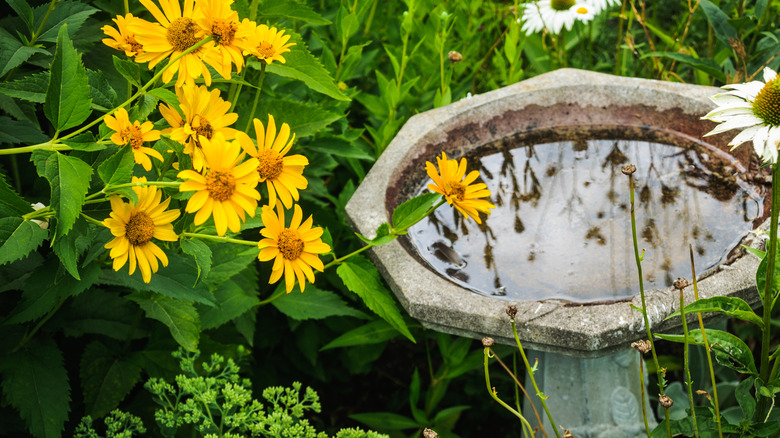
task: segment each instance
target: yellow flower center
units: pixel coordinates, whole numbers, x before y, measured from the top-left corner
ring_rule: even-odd
[[[128,129],[129,143],[133,149],[138,149],[142,147],[144,142],[143,138],[143,134],[139,125],[135,124],[129,126]]]
[[[450,182],[450,196],[454,198],[457,201],[463,201],[465,197],[466,186],[465,186],[459,182]]]
[[[588,8],[586,7],[579,7],[576,11],[577,14],[581,14],[583,15],[588,13]]]
[[[230,199],[236,188],[235,178],[232,174],[218,171],[211,171],[205,176],[206,180],[206,187],[209,193],[210,197],[217,201],[221,202]]]
[[[131,245],[137,246],[142,245],[150,241],[154,233],[155,226],[153,220],[144,212],[137,212],[131,215],[130,219],[125,227],[125,235]]]
[[[753,111],[756,116],[764,121],[767,125],[776,126],[780,126],[780,75],[774,79],[768,82],[757,95],[753,103]]]
[[[275,57],[276,52],[273,46],[270,42],[264,41],[257,47],[258,57],[260,59],[267,59]]]
[[[288,260],[296,260],[304,250],[304,242],[299,232],[296,230],[285,228],[280,233],[278,239],[278,248],[283,257]]]
[[[143,48],[144,47],[133,38],[135,37],[131,35],[126,37],[126,42],[130,47],[131,51],[135,53],[136,55],[142,52]]]
[[[575,5],[576,1],[574,0],[552,0],[551,2],[551,6],[553,10],[559,11],[563,11],[568,10],[573,6]]]
[[[167,30],[166,38],[175,51],[182,52],[199,42],[199,40],[196,35],[198,27],[195,21],[186,17],[180,17],[171,22]]]
[[[229,45],[233,42],[238,25],[231,21],[220,19],[216,19],[212,25],[211,30],[211,34],[213,39],[216,44]]]
[[[193,130],[196,132],[197,136],[203,136],[210,140],[213,135],[213,129],[208,120],[201,116],[197,116],[199,117],[199,122],[198,126],[193,126]]]
[[[257,158],[259,162],[258,168],[258,172],[261,178],[261,182],[270,179],[272,180],[278,177],[283,171],[283,160],[279,153],[270,149],[261,149],[258,154]]]

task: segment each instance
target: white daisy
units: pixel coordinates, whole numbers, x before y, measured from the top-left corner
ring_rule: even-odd
[[[588,2],[581,0],[538,0],[540,1],[530,2],[525,5],[522,18],[523,24],[522,29],[526,34],[535,33],[546,29],[551,32],[556,34],[560,32],[562,28],[571,29],[575,21],[587,22],[593,19],[598,10]],[[611,0],[597,0],[600,1],[613,1]]]
[[[761,157],[764,162],[777,162],[778,156],[778,143],[780,143],[780,81],[777,77],[777,73],[769,68],[764,68],[763,81],[754,81],[743,84],[731,84],[723,86],[728,92],[715,95],[710,98],[718,107],[707,114],[702,118],[721,123],[704,136],[717,134],[733,129],[743,129],[729,144],[733,149],[745,142],[752,140],[755,151]]]

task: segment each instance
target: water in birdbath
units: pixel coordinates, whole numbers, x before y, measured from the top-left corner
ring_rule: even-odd
[[[643,267],[646,289],[669,287],[676,277],[690,277],[689,242],[694,246],[698,273],[725,262],[740,240],[765,218],[764,200],[760,191],[735,175],[736,171],[712,156],[712,151],[696,147],[685,148],[646,141],[597,139],[593,140],[561,141],[499,148],[497,152],[479,157],[469,157],[470,168],[477,168],[492,194],[491,199],[497,208],[481,225],[465,219],[452,208],[442,208],[410,230],[409,237],[418,254],[437,272],[454,282],[481,294],[524,300],[562,299],[577,302],[589,302],[627,298],[638,294],[638,281],[631,232],[628,178],[620,172],[624,164],[633,163],[638,167],[635,174],[637,230],[640,251],[645,248]],[[428,191],[423,185],[418,192]]]

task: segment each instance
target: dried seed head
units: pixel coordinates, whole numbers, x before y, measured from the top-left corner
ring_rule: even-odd
[[[565,438],[574,438],[574,436],[570,430],[566,429],[561,426],[558,426],[563,430],[563,433],[562,437]]]
[[[710,395],[707,391],[701,390],[697,390],[696,393],[698,395],[703,395],[709,400],[711,400],[711,396]]]
[[[663,408],[670,408],[673,404],[674,403],[672,399],[667,395],[663,394],[659,394],[659,402]]]
[[[633,164],[629,164],[625,166],[621,170],[624,175],[631,176],[637,169],[635,165]]]
[[[482,340],[482,343],[484,347],[489,347],[493,346],[495,342],[493,338],[488,337],[484,337]]]
[[[517,315],[518,311],[517,307],[514,305],[509,305],[506,310],[507,315],[512,319],[515,319],[516,315]]]
[[[461,61],[462,61],[462,54],[456,51],[450,51],[448,54],[448,60],[453,63],[457,63]]]
[[[673,285],[676,289],[681,290],[688,286],[689,284],[687,280],[685,278],[679,277],[673,283]]]
[[[427,428],[425,428],[423,432],[423,437],[426,438],[438,438],[438,433],[431,429]]]
[[[650,351],[651,351],[652,348],[650,342],[648,341],[643,340],[639,340],[630,344],[631,348],[633,348],[637,349],[640,353],[645,354]]]

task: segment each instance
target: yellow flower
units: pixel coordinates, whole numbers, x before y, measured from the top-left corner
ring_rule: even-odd
[[[113,49],[124,51],[128,57],[132,57],[143,52],[143,47],[135,40],[134,35],[128,28],[128,25],[139,19],[131,14],[123,16],[118,16],[112,20],[117,24],[118,30],[108,25],[102,27],[101,29],[109,38],[103,39],[102,42]]]
[[[301,155],[284,156],[290,149],[295,137],[294,133],[290,139],[290,129],[288,123],[283,123],[277,137],[275,122],[273,116],[269,114],[269,122],[266,130],[260,120],[254,118],[254,124],[257,141],[257,146],[244,132],[239,132],[237,136],[244,150],[251,156],[256,157],[259,163],[258,170],[260,177],[260,183],[265,182],[269,193],[269,200],[268,207],[275,207],[277,195],[287,209],[291,208],[293,201],[299,199],[298,189],[305,189],[308,185],[308,181],[302,175],[304,167],[309,164],[307,158]]]
[[[447,159],[446,153],[442,152],[442,156],[436,158],[440,174],[431,162],[426,162],[426,171],[435,184],[428,184],[429,189],[444,196],[447,202],[452,205],[463,215],[474,219],[477,223],[481,223],[479,212],[490,214],[489,209],[496,207],[487,200],[479,199],[491,196],[485,183],[472,184],[479,176],[479,171],[472,171],[466,176],[466,161],[463,157],[459,163],[454,159]]]
[[[204,158],[200,144],[199,135],[210,140],[217,133],[222,133],[225,140],[234,140],[237,130],[228,127],[238,119],[237,113],[228,113],[231,103],[221,99],[219,89],[210,90],[205,86],[196,86],[189,83],[176,90],[184,117],[184,119],[174,108],[161,103],[159,107],[161,113],[171,127],[161,132],[165,134],[170,134],[170,138],[185,145],[184,152],[191,156],[194,170],[202,171]]]
[[[311,267],[321,272],[325,267],[317,255],[329,252],[331,247],[321,241],[322,228],[312,226],[313,222],[311,215],[305,222],[301,223],[303,214],[300,207],[296,203],[290,227],[285,227],[285,214],[281,205],[277,205],[277,214],[268,206],[264,206],[261,215],[265,227],[261,231],[261,235],[265,237],[257,243],[260,250],[257,258],[261,261],[267,261],[274,260],[269,285],[276,282],[284,275],[287,294],[294,288],[296,276],[302,293],[305,287],[305,280],[314,283],[314,275]]]
[[[240,24],[250,29],[249,33],[243,53],[245,55],[252,55],[269,64],[276,60],[285,64],[285,60],[282,54],[290,51],[289,47],[295,45],[295,43],[287,43],[291,35],[284,35],[284,30],[278,32],[275,27],[269,28],[264,24],[250,28],[255,24],[246,19]]]
[[[165,211],[170,202],[170,197],[161,203],[162,192],[152,185],[142,187],[133,187],[133,191],[138,195],[138,203],[124,203],[118,195],[110,195],[111,212],[109,217],[102,222],[111,232],[115,236],[113,240],[106,244],[104,248],[111,249],[109,254],[113,261],[113,269],[117,271],[129,260],[129,275],[134,274],[137,265],[145,282],[149,284],[152,272],[158,272],[158,258],[164,267],[168,264],[167,256],[156,244],[152,242],[152,238],[165,241],[175,241],[179,238],[174,232],[171,222],[179,216],[179,210]],[[146,182],[146,179],[133,177],[132,182]]]
[[[142,19],[135,21],[129,25],[129,30],[135,33],[135,39],[144,47],[144,52],[136,56],[136,62],[141,63],[149,61],[149,68],[153,69],[158,63],[170,56],[174,58],[199,42],[206,36],[205,31],[197,24],[194,9],[194,0],[184,0],[183,10],[178,0],[159,0],[162,11],[150,0],[139,0],[150,11],[158,23],[152,23]],[[162,75],[163,82],[168,83],[178,71],[176,87],[181,87],[185,82],[192,83],[202,75],[207,86],[211,85],[211,76],[207,68],[203,63],[204,61],[219,71],[221,66],[221,58],[215,49],[213,42],[207,42],[202,46],[184,56],[172,64]]]
[[[152,156],[160,161],[164,161],[162,155],[154,149],[142,146],[145,142],[154,141],[160,139],[160,131],[154,130],[153,122],[147,121],[142,124],[137,121],[130,123],[127,111],[123,108],[119,108],[113,115],[106,116],[104,120],[105,124],[111,129],[116,131],[111,137],[112,142],[118,145],[123,146],[129,143],[131,145],[134,159],[137,164],[141,164],[146,171],[151,170],[152,164],[148,156]]]
[[[196,7],[202,17],[197,20],[199,24],[213,40],[221,59],[222,68],[214,68],[226,79],[231,78],[232,64],[236,65],[237,72],[240,72],[244,64],[244,59],[242,53],[242,43],[245,38],[245,33],[239,32],[239,20],[237,12],[231,9],[232,0],[196,0]]]
[[[205,159],[204,174],[191,170],[185,170],[179,173],[178,177],[185,180],[178,189],[182,192],[195,191],[187,203],[186,210],[189,213],[197,212],[194,219],[194,224],[199,225],[205,222],[209,217],[213,217],[218,235],[223,236],[229,228],[234,233],[239,232],[246,213],[253,217],[260,197],[259,193],[255,190],[259,177],[257,173],[257,160],[252,158],[240,164],[243,156],[239,142],[228,142],[220,132],[210,140],[201,136],[201,144]]]

